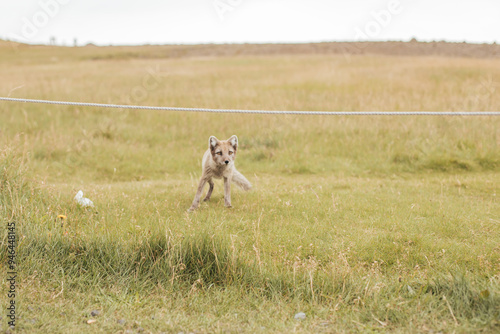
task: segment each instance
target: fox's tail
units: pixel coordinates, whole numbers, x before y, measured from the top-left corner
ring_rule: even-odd
[[[242,189],[246,191],[250,190],[252,187],[251,183],[239,172],[236,170],[234,170],[232,180],[233,184],[234,183]]]

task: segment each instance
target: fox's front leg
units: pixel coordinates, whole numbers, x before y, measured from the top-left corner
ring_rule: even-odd
[[[207,181],[204,177],[202,177],[199,184],[196,195],[195,196],[192,204],[188,211],[190,211],[190,212],[195,210],[199,207],[201,195],[204,187]]]
[[[214,181],[213,183],[212,179],[209,179],[208,181],[209,185],[209,189],[204,199],[204,201],[209,201],[211,197],[214,187]]]
[[[226,207],[231,208],[231,178],[225,177],[224,178],[224,195],[225,205]]]

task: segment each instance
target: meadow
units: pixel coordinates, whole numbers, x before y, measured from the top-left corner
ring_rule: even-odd
[[[16,222],[17,318],[15,333],[169,333],[298,332],[350,333],[354,332],[435,333],[497,332],[500,328],[500,206],[498,198],[500,174],[500,117],[373,116],[280,116],[117,110],[0,102],[0,215],[3,226]],[[423,56],[297,54],[213,56],[171,55],[166,47],[12,47],[5,42],[0,45],[0,96],[92,102],[190,107],[287,110],[424,110],[479,111],[500,110],[500,59]],[[241,143],[235,166],[255,185],[249,193],[233,188],[232,210],[224,207],[222,182],[216,182],[213,198],[194,213],[187,213],[201,175],[200,162],[211,134],[223,140],[236,133]],[[8,329],[7,228],[2,231],[1,330]],[[96,204],[94,209],[78,207],[73,198],[79,189]],[[302,321],[293,318],[299,311],[307,316]]]

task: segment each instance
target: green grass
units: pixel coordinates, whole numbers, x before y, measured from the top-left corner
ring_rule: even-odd
[[[3,225],[15,220],[18,238],[18,321],[16,331],[48,333],[116,332],[143,328],[145,332],[430,332],[496,332],[500,325],[499,249],[500,239],[498,199],[500,120],[493,117],[325,117],[198,114],[194,113],[129,111],[0,103],[0,209]],[[362,56],[346,59],[341,56],[273,56],[221,58],[138,59],[107,49],[30,48],[18,50],[0,49],[0,69],[7,79],[0,81],[0,96],[23,84],[12,96],[71,100],[204,107],[313,110],[500,110],[500,99],[490,92],[500,74],[500,60]],[[187,214],[200,176],[200,161],[210,135],[226,138],[235,133],[240,137],[237,167],[255,186],[249,194],[234,189],[232,210],[224,208],[221,182],[217,183],[212,201],[193,214]],[[72,199],[79,189],[96,204],[96,209],[79,208]],[[148,68],[157,68],[161,78],[158,86],[147,85]],[[5,273],[0,298],[2,306],[8,302]],[[0,255],[4,266],[7,255],[5,230]],[[100,310],[96,323],[86,324],[92,310]],[[138,99],[133,93],[147,86],[145,99]],[[304,322],[293,319],[297,312],[307,313]],[[63,225],[56,216],[67,215]],[[2,315],[2,330],[8,327]]]

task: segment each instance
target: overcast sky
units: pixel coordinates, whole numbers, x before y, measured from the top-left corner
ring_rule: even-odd
[[[500,43],[500,0],[174,0],[0,0],[0,38],[32,43],[48,43],[51,37],[55,37],[57,44],[73,45],[75,38],[80,46],[90,42],[101,45],[116,44],[214,43],[343,41],[364,40],[408,40],[414,37],[423,41],[437,40]]]

